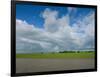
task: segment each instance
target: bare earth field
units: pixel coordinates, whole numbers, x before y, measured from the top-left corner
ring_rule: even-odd
[[[16,58],[16,73],[24,73],[28,72],[26,73],[31,72],[40,72],[49,71],[53,71],[68,70],[73,70],[76,69],[74,70],[79,69],[90,69],[94,68],[94,62],[95,64],[94,59],[95,58],[91,58],[79,59],[39,59],[25,58]]]

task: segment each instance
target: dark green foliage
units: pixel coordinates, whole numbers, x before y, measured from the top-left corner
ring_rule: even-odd
[[[90,53],[94,51],[92,51],[59,51],[59,53]]]

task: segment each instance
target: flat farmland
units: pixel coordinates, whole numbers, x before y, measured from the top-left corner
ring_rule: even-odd
[[[43,58],[47,59],[48,57],[48,59],[55,58],[59,59],[60,57],[60,59],[63,58],[68,58],[66,59],[71,58],[69,59],[78,58],[94,58],[94,52],[81,52],[79,53],[40,53],[26,54],[16,54],[16,58],[29,58],[38,59],[36,58],[40,59]]]
[[[39,72],[50,71],[54,71],[69,70],[84,69],[93,69],[95,67],[94,52],[90,52],[92,53],[54,53],[38,54],[16,54],[16,73],[20,73],[31,72]]]

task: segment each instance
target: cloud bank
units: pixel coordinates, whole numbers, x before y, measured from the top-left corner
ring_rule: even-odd
[[[29,24],[25,21],[18,19],[16,19],[16,47],[17,53],[24,53],[41,52],[56,52],[66,50],[82,50],[93,49],[94,47],[94,33],[95,27],[94,12],[88,14],[79,20],[77,20],[74,24],[70,25],[70,16],[71,15],[67,14],[59,18],[59,16],[58,18],[59,12],[55,10],[52,10],[48,8],[46,8],[41,14],[41,16],[44,20],[44,25],[43,23],[44,28],[37,28],[36,25],[33,25]],[[69,8],[69,14],[73,9],[74,8]],[[74,10],[76,10],[75,8]]]

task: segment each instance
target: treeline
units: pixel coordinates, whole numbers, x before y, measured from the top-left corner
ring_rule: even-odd
[[[58,53],[81,53],[88,52],[86,53],[94,52],[92,51],[61,51]]]
[[[94,51],[60,51],[58,52],[40,52],[41,54],[52,53],[52,54],[59,53],[90,53]]]

